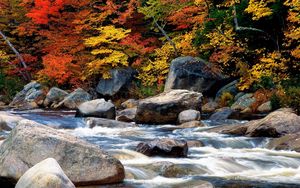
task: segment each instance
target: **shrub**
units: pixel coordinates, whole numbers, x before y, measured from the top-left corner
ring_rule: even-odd
[[[225,92],[220,96],[219,103],[219,104],[221,107],[230,106],[234,103],[234,97],[231,93],[227,92]]]
[[[293,108],[296,112],[296,113],[300,114],[300,87],[290,87],[286,89],[285,96],[283,99],[282,103],[288,107],[289,107]]]

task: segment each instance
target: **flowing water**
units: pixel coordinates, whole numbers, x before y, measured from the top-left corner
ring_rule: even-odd
[[[204,121],[207,127],[201,128],[176,129],[170,125],[158,126],[142,125],[123,128],[113,128],[101,127],[87,128],[84,120],[79,118],[74,118],[74,113],[66,111],[53,112],[35,111],[26,112],[14,112],[23,117],[51,126],[80,137],[94,144],[98,145],[105,150],[119,159],[125,167],[126,175],[125,182],[117,187],[164,187],[162,188],[196,187],[201,184],[203,180],[211,182],[216,187],[288,187],[300,187],[300,153],[289,151],[278,151],[265,149],[268,139],[264,138],[232,137],[231,136],[208,132],[207,129],[209,127],[220,126],[225,123],[235,123],[238,121],[220,122],[216,122]],[[189,140],[198,140],[204,143],[205,147],[195,147],[189,148],[188,158],[173,158],[149,157],[133,151],[139,142],[164,137]]]

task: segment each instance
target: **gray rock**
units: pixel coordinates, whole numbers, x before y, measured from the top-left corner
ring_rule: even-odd
[[[263,113],[270,112],[272,109],[271,102],[269,101],[266,102],[260,105],[257,109],[258,112]]]
[[[136,151],[148,156],[154,156],[173,157],[187,157],[188,150],[188,146],[186,141],[182,140],[177,140],[169,138],[165,138],[161,139],[157,139],[147,142],[140,142],[136,148]]]
[[[236,94],[234,98],[234,101],[236,101],[241,97],[247,93],[241,92],[240,92]]]
[[[136,108],[138,105],[139,101],[134,99],[129,99],[127,100],[121,104],[121,106],[123,109],[132,108]]]
[[[31,168],[21,177],[16,186],[16,188],[75,188],[75,186],[65,174],[55,159],[51,158],[48,158],[38,163]]]
[[[44,102],[44,106],[46,107],[53,106],[51,107],[55,106],[61,102],[68,94],[69,93],[65,91],[56,87],[52,87],[47,94],[45,99]]]
[[[98,84],[96,90],[99,94],[108,96],[112,96],[118,93],[120,90],[125,88],[130,85],[131,81],[133,80],[134,76],[135,73],[133,69],[129,68],[125,69],[113,69],[110,71],[111,75],[111,78],[109,79],[101,79]]]
[[[165,86],[164,91],[169,91],[172,89],[184,89],[192,91],[201,92],[206,92],[210,91],[213,86],[219,81],[225,79],[222,75],[213,71],[208,64],[208,63],[201,59],[188,56],[186,57],[181,57],[174,59],[171,63],[170,69]]]
[[[283,150],[290,150],[298,152],[300,152],[300,133],[295,133],[297,134],[288,134],[279,138],[274,138],[269,142],[267,147],[270,149]]]
[[[126,109],[118,112],[117,114],[117,118],[115,118],[119,121],[126,122],[134,122],[135,120],[137,109],[138,108],[128,108],[130,109]]]
[[[205,113],[211,113],[215,111],[218,107],[219,106],[218,103],[217,103],[213,101],[211,102],[209,102],[202,106],[202,112]]]
[[[137,110],[136,121],[139,123],[155,124],[159,124],[176,123],[179,113],[185,110],[192,109],[200,111],[201,107],[201,102],[202,94],[196,92],[185,90],[170,90],[172,91],[162,93],[156,96],[147,98],[140,101]]]
[[[181,124],[193,121],[200,121],[201,117],[201,113],[200,112],[196,110],[193,110],[189,109],[191,110],[187,110],[180,112],[180,114],[178,116],[178,120],[179,124]]]
[[[241,111],[245,110],[245,109],[250,107],[256,100],[253,96],[253,94],[246,94],[244,95],[237,100],[231,107],[231,109],[239,111]]]
[[[88,101],[81,104],[79,106],[76,113],[76,117],[95,117],[111,119],[115,119],[116,115],[116,112],[114,104],[113,104],[109,101],[105,101],[105,99],[95,99],[97,100]]]
[[[271,113],[264,118],[257,120],[253,120],[241,125],[235,125],[225,126],[216,129],[212,132],[218,132],[226,134],[241,135],[252,137],[272,137],[274,138],[281,137],[288,134],[295,134],[300,132],[300,116],[298,116],[293,112],[289,109],[280,109]]]
[[[260,120],[254,120],[249,122],[244,126],[248,126],[247,130],[245,134],[248,136],[255,137],[277,137],[282,136],[286,134],[290,134],[299,132],[300,130],[300,116],[298,116],[289,109],[280,109],[278,110],[273,112],[268,115],[264,118]]]
[[[211,120],[215,120],[217,121],[221,120],[225,120],[229,118],[234,112],[231,108],[227,107],[223,107],[225,108],[218,109],[215,113],[211,115],[209,119]]]
[[[121,182],[125,175],[123,165],[116,159],[112,157],[98,147],[71,135],[59,131],[32,121],[26,120],[22,120],[11,132],[9,136],[0,147],[0,177],[13,179],[17,181],[26,171],[37,163],[47,158],[55,158],[66,174],[75,185],[95,185]]]
[[[91,100],[92,98],[92,96],[88,93],[82,89],[80,88],[77,89],[65,97],[63,101],[62,101],[57,105],[54,106],[54,108],[64,108],[73,109],[77,109],[79,105],[83,103]]]
[[[40,104],[41,106],[45,98],[45,94],[40,84],[34,81],[24,86],[23,90],[16,94],[16,95],[13,100],[9,105],[11,107],[16,107],[20,109],[30,109],[37,108]]]
[[[233,96],[237,94],[238,92],[237,83],[238,85],[238,80],[235,80],[233,81],[228,84],[224,86],[217,92],[216,96],[216,100],[217,100],[221,97],[223,93],[229,93],[233,95]]]
[[[125,128],[135,126],[137,126],[133,123],[128,123],[114,120],[101,118],[97,118],[89,117],[91,118],[86,118],[85,120],[88,127],[91,128],[98,126],[101,127],[118,128]]]

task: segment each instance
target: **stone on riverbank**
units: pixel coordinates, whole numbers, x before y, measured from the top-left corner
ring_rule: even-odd
[[[222,108],[218,109],[217,109],[215,113],[214,113],[208,118],[211,120],[217,121],[224,120],[228,119],[234,112],[231,108],[227,107]]]
[[[136,121],[139,123],[152,124],[161,124],[176,123],[179,113],[185,110],[192,109],[200,111],[201,107],[201,102],[202,94],[196,92],[185,90],[170,90],[172,91],[162,93],[156,96],[147,98],[139,101],[137,109]]]
[[[135,120],[137,109],[138,108],[130,108],[128,109],[127,109],[117,112],[117,118],[115,118],[119,121],[126,122],[134,122]]]
[[[68,94],[69,93],[65,91],[56,87],[52,87],[47,94],[45,99],[44,102],[44,106],[47,107],[53,107],[59,104]]]
[[[109,101],[105,101],[105,99],[95,99],[97,100],[88,101],[81,104],[79,106],[76,113],[76,117],[95,117],[111,119],[115,119],[116,115],[116,110],[114,104]]]
[[[213,129],[211,129],[211,131],[216,130],[214,131],[226,134],[242,135],[252,137],[279,137],[283,136],[287,134],[291,134],[300,132],[300,116],[298,116],[289,109],[280,109],[271,113],[264,118],[257,120],[253,120],[241,125],[229,126],[225,126]]]
[[[169,138],[164,138],[162,139],[156,139],[151,141],[139,143],[137,147],[136,146],[136,151],[148,156],[154,156],[173,157],[187,157],[188,150],[188,146],[186,141],[182,140],[177,140]]]
[[[218,103],[217,103],[213,101],[211,102],[209,102],[202,106],[202,112],[205,113],[210,113],[215,112],[215,111],[218,107],[219,106]]]
[[[100,94],[104,96],[113,96],[118,93],[119,93],[123,90],[125,90],[130,86],[131,82],[134,78],[135,71],[134,70],[130,68],[125,68],[127,69],[113,69],[110,71],[111,77],[112,78],[106,79],[100,79],[100,80],[97,86],[96,91]]]
[[[180,125],[181,124],[193,121],[200,121],[201,117],[201,113],[200,112],[196,110],[191,110],[192,109],[188,110],[185,110],[179,113],[178,117],[178,121]]]
[[[42,105],[45,98],[45,94],[43,90],[41,85],[35,81],[34,81],[24,86],[23,90],[16,94],[16,95],[13,100],[9,105],[11,107],[16,107],[20,109],[32,109],[36,108],[40,105]]]
[[[248,108],[250,108],[250,107],[256,100],[253,96],[253,94],[249,93],[250,94],[246,94],[237,99],[237,100],[231,107],[231,109],[238,111],[242,111]]]
[[[15,188],[75,188],[74,184],[73,184],[63,171],[55,159],[51,158],[49,158],[42,161],[35,165],[27,171],[26,172],[20,179],[17,184]]]
[[[11,132],[9,136],[0,147],[0,177],[13,179],[16,181],[30,168],[39,162],[46,158],[55,158],[66,174],[75,185],[95,185],[121,182],[124,178],[124,167],[120,162],[103,151],[98,147],[73,136],[29,120],[22,120]]]
[[[63,101],[62,101],[57,105],[53,107],[56,108],[64,108],[73,109],[77,109],[79,105],[83,103],[91,100],[92,98],[92,96],[88,93],[82,89],[80,88],[77,89],[65,97]]]
[[[283,150],[290,150],[298,152],[300,152],[300,133],[296,133],[298,134],[288,134],[279,138],[275,138],[270,141],[267,147],[270,149]]]

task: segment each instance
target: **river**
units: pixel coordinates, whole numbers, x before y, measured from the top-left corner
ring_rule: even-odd
[[[238,187],[242,188],[249,187],[257,187],[261,188],[276,187],[288,187],[286,188],[300,187],[300,153],[289,151],[278,151],[266,149],[266,145],[269,140],[265,138],[236,137],[208,132],[206,129],[224,124],[236,123],[240,121],[235,120],[224,122],[213,122],[206,120],[202,121],[208,126],[201,128],[175,129],[173,125],[163,125],[159,126],[149,125],[141,125],[124,128],[115,128],[101,127],[87,128],[84,120],[80,118],[74,118],[74,112],[68,111],[48,111],[36,110],[34,111],[12,112],[26,118],[39,122],[80,137],[85,140],[99,146],[119,159],[125,167],[126,177],[124,182],[116,187],[169,188],[194,187],[203,180],[211,182],[216,187]],[[188,158],[173,158],[149,157],[133,151],[139,142],[163,137],[168,137],[187,140],[198,140],[204,143],[205,147],[195,147],[189,148]]]

